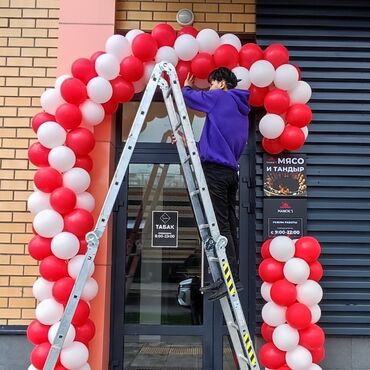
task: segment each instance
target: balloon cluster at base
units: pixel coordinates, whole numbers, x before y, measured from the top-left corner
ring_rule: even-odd
[[[306,104],[311,95],[311,90],[307,83],[300,81],[300,70],[289,63],[289,55],[285,47],[277,44],[271,45],[263,51],[258,45],[250,43],[242,46],[239,38],[231,32],[220,37],[213,29],[197,30],[189,25],[176,32],[170,25],[161,23],[148,33],[134,28],[125,35],[113,35],[107,39],[104,50],[96,52],[89,57],[79,58],[73,62],[69,73],[56,78],[54,87],[45,91],[40,98],[42,110],[32,118],[32,127],[38,139],[28,149],[28,158],[37,169],[34,176],[34,191],[28,199],[28,208],[33,216],[33,231],[35,235],[28,245],[29,254],[40,263],[40,278],[34,283],[33,292],[38,301],[35,320],[28,327],[28,339],[37,346],[32,350],[30,370],[42,368],[82,262],[86,249],[85,234],[93,229],[94,223],[92,212],[95,206],[95,199],[89,191],[91,180],[90,174],[94,166],[91,154],[95,145],[94,127],[103,122],[106,116],[115,112],[120,104],[130,101],[135,94],[144,90],[156,63],[163,61],[171,62],[176,68],[181,85],[189,72],[195,75],[195,85],[199,88],[209,87],[208,74],[216,67],[225,66],[233,70],[239,80],[237,88],[250,90],[250,105],[257,107],[264,105],[267,111],[260,124],[260,130],[263,136],[263,146],[269,153],[278,153],[283,150],[296,150],[303,144],[312,112]],[[98,292],[97,282],[90,276],[80,301],[56,369],[89,369],[88,359],[89,353],[87,345],[94,335],[95,329],[94,324],[89,318],[90,302]]]
[[[319,363],[323,360],[325,353],[324,345],[325,339],[324,331],[317,323],[321,316],[321,310],[319,304],[324,294],[319,283],[323,274],[322,266],[318,259],[321,252],[321,246],[315,238],[308,236],[293,240],[285,236],[279,236],[273,239],[265,241],[261,249],[262,261],[259,266],[259,274],[263,282],[261,288],[261,294],[266,303],[262,309],[262,315],[263,323],[261,327],[261,333],[266,343],[261,347],[259,355],[261,363],[269,370],[321,370]]]

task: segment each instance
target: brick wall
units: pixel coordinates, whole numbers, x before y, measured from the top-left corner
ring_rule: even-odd
[[[27,253],[27,243],[32,238],[31,225],[31,216],[26,209],[28,196],[32,188],[34,167],[28,163],[27,149],[31,143],[35,141],[35,135],[30,126],[30,118],[40,110],[39,96],[46,88],[54,86],[56,65],[56,51],[58,24],[58,0],[0,0],[0,325],[14,325],[27,324],[34,315],[35,301],[32,295],[32,285],[39,273],[37,263]]]
[[[198,29],[211,28],[221,32],[246,33],[255,34],[255,0],[211,0],[175,1],[131,1],[117,0],[116,27],[119,30],[128,30],[136,28],[144,30],[151,30],[157,23],[166,22],[178,29],[181,27],[176,23],[176,12],[184,7],[192,10],[195,16],[195,21],[194,26]]]

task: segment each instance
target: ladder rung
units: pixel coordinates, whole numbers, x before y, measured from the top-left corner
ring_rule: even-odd
[[[187,156],[186,157],[184,160],[184,163],[186,163],[191,160],[191,155],[189,155]]]
[[[200,224],[199,227],[199,229],[204,229],[209,228],[209,224]]]
[[[190,196],[194,196],[200,193],[200,191],[201,190],[197,189],[195,190],[191,192],[190,191]]]
[[[181,121],[176,125],[175,130],[176,131],[180,128],[182,127],[182,122]]]

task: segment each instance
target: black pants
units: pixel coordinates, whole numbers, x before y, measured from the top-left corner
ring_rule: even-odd
[[[238,220],[236,214],[236,198],[239,181],[237,172],[232,168],[208,162],[203,162],[202,165],[209,190],[221,236],[225,236],[228,240],[226,251],[232,274],[235,281],[239,281],[239,272],[237,254],[238,243],[237,234],[237,228]]]

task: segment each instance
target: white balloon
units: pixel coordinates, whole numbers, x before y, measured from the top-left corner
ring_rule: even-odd
[[[265,87],[270,85],[274,80],[275,74],[275,70],[272,64],[269,62],[265,60],[259,60],[255,62],[254,62],[250,68],[249,75],[250,73],[250,79],[253,84],[258,87]]]
[[[76,161],[76,157],[74,151],[68,147],[66,146],[57,146],[59,147],[55,147],[49,152],[48,157],[48,159],[50,166],[56,169],[61,172],[64,172],[70,170],[74,165]]]
[[[83,119],[82,121],[86,124],[91,126],[95,126],[99,124],[104,120],[105,114],[104,108],[100,104],[96,103],[89,99],[86,99],[79,107],[81,111]]]
[[[184,34],[179,36],[176,40],[174,45],[174,49],[180,60],[189,61],[193,59],[195,57],[199,50],[199,45],[197,40],[191,35],[187,34]]]
[[[52,288],[54,284],[54,282],[50,282],[41,277],[34,282],[32,290],[33,295],[38,301],[42,301],[53,297],[52,292]]]
[[[88,188],[90,186],[91,180],[89,173],[84,169],[82,168],[76,167],[71,169],[63,174],[63,186],[73,190],[76,194],[79,194],[85,192]]]
[[[106,102],[112,97],[113,91],[112,85],[104,78],[99,76],[91,79],[87,84],[87,92],[90,99],[96,103],[104,103]]]
[[[42,301],[38,304],[36,308],[35,315],[38,321],[45,325],[52,325],[59,321],[62,317],[64,308],[62,304],[58,303],[54,298],[50,298]]]
[[[269,325],[275,327],[284,324],[286,321],[286,307],[285,307],[278,305],[272,301],[270,301],[265,304],[262,309],[262,317],[265,322]]]
[[[317,364],[313,363],[307,370],[322,370],[322,367]]]
[[[309,266],[306,261],[300,258],[291,258],[290,260],[285,263],[283,270],[285,278],[289,281],[295,284],[301,284],[305,282],[308,278],[310,273],[310,269]]]
[[[37,131],[37,135],[38,139],[43,146],[50,149],[64,144],[66,139],[66,132],[64,128],[59,124],[55,122],[51,121],[46,121],[40,125]]]
[[[137,29],[133,29],[129,31],[128,31],[125,36],[127,40],[128,40],[131,45],[132,43],[132,42],[137,35],[144,33],[144,31]]]
[[[55,115],[57,108],[61,105],[65,103],[66,103],[64,99],[62,97],[59,90],[54,88],[47,90],[43,92],[40,98],[40,102],[42,107],[46,112],[50,114]]]
[[[236,88],[245,90],[249,89],[249,88],[251,84],[249,73],[249,71],[247,68],[240,66],[239,66],[232,69],[233,72],[239,81],[236,87]]]
[[[48,238],[53,237],[62,231],[64,227],[64,221],[62,216],[57,212],[50,209],[46,209],[39,212],[35,217],[33,221],[33,226],[36,232],[42,236]]]
[[[308,370],[308,369],[312,364],[312,356],[309,350],[302,346],[298,345],[297,347],[292,350],[287,352],[286,355],[286,362],[289,367],[293,370]]]
[[[64,74],[60,76],[55,80],[55,85],[54,83],[55,89],[56,89],[60,91],[60,88],[63,82],[67,79],[72,78],[72,76],[67,74]]]
[[[43,210],[52,208],[50,204],[50,193],[46,193],[39,191],[34,191],[29,197],[27,203],[27,209],[34,215],[35,215]]]
[[[121,35],[115,34],[117,35],[113,35],[108,38],[105,44],[105,48],[106,52],[115,56],[119,63],[121,61],[126,57],[132,54],[130,43],[127,38],[127,37]]]
[[[304,133],[305,139],[306,140],[308,136],[309,131],[307,126],[303,126],[305,127],[301,127],[302,132]]]
[[[76,331],[73,325],[71,324],[69,327],[68,331],[63,344],[63,348],[70,345],[74,341],[76,333]],[[52,344],[54,340],[60,325],[60,322],[57,322],[50,327],[48,333],[48,339],[51,345]]]
[[[299,77],[298,71],[297,70],[293,65],[289,64],[283,64],[277,68],[275,74],[274,83],[276,87],[285,90],[289,90],[293,89],[297,86]]]
[[[303,283],[297,285],[297,301],[306,305],[311,306],[318,304],[322,299],[323,295],[323,291],[320,285],[316,281],[312,280],[308,280]]]
[[[112,54],[108,53],[100,55],[96,60],[95,63],[95,68],[98,75],[103,78],[107,80],[111,80],[115,79],[118,75],[120,71],[120,65],[118,60],[116,56]]]
[[[68,262],[68,272],[69,276],[75,279],[76,279],[81,269],[85,256],[83,255],[78,255],[74,257]],[[95,264],[93,262],[89,275],[90,278],[93,274],[95,269]]]
[[[36,368],[31,364],[28,368],[27,370],[40,370]]]
[[[145,80],[145,76],[143,76],[140,80],[136,81],[133,82],[134,90],[135,93],[139,93],[143,91],[146,87],[147,86],[147,82]]]
[[[92,212],[94,210],[95,206],[95,198],[88,192],[84,192],[77,195],[77,197],[76,208],[80,208],[90,211],[88,212]]]
[[[83,366],[87,363],[89,356],[89,352],[87,347],[83,343],[79,342],[74,342],[66,347],[62,349],[60,356],[60,360],[63,366],[69,369],[77,369]]]
[[[284,121],[282,117],[276,114],[269,113],[262,117],[259,124],[259,129],[262,135],[267,138],[270,139],[274,139],[280,136],[284,130],[285,126],[285,125]]]
[[[315,324],[316,323],[320,320],[321,316],[321,309],[319,305],[317,304],[315,305],[307,307],[310,309],[312,317],[311,322],[311,324]]]
[[[55,256],[61,259],[69,259],[74,257],[78,253],[80,245],[79,239],[73,234],[69,232],[62,232],[53,237],[51,244],[51,250]]]
[[[206,52],[211,54],[215,53],[214,52],[220,44],[220,38],[217,32],[212,29],[207,28],[202,30],[197,34],[196,39],[198,41],[199,47],[199,52]]]
[[[207,79],[203,79],[195,78],[194,82],[195,86],[196,86],[201,89],[208,89],[210,86],[209,81]]]
[[[298,81],[297,85],[292,89],[288,91],[289,96],[290,100],[290,105],[292,105],[298,103],[303,103],[303,104],[307,103],[310,99],[312,94],[312,90],[310,86],[307,82],[303,81]]]
[[[86,301],[90,301],[93,300],[96,296],[98,292],[98,284],[94,278],[89,278],[86,283],[83,289],[83,291],[80,297]]]
[[[272,285],[271,283],[263,282],[261,286],[261,294],[264,300],[268,302],[272,300],[271,297],[271,289]]]
[[[272,335],[272,340],[276,347],[283,351],[290,351],[294,349],[298,344],[300,338],[298,330],[297,330],[293,328],[288,324],[282,324],[275,328]]]
[[[143,77],[146,83],[149,82],[150,79],[154,68],[156,64],[155,62],[149,62],[144,65],[144,73]]]
[[[174,66],[176,66],[178,62],[178,57],[173,47],[167,46],[161,46],[157,51],[155,58],[156,63],[158,63],[162,62],[162,61],[171,63]]]
[[[241,48],[241,42],[239,38],[235,35],[231,33],[226,33],[220,37],[220,43],[223,44],[228,44],[234,46],[238,51],[239,52]]]
[[[295,252],[295,246],[293,242],[289,237],[285,236],[278,236],[271,240],[269,249],[271,256],[278,261],[282,262],[286,262],[287,261],[294,256]]]

